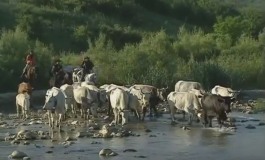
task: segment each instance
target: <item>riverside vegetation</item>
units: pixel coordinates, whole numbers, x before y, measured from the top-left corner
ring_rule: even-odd
[[[90,56],[95,65],[95,69],[99,77],[99,84],[109,83],[122,84],[144,83],[159,86],[167,86],[172,87],[179,79],[200,81],[208,90],[217,84],[239,89],[265,88],[265,52],[264,48],[265,42],[265,6],[263,1],[255,0],[250,1],[236,0],[118,0],[36,0],[1,0],[0,5],[0,25],[1,29],[0,38],[0,72],[2,76],[0,80],[0,92],[15,91],[19,82],[19,77],[25,64],[24,59],[26,52],[30,49],[34,50],[37,55],[39,70],[37,89],[47,88],[50,67],[54,57],[60,57],[65,65],[79,65],[84,55]],[[82,50],[84,54],[80,54]]]

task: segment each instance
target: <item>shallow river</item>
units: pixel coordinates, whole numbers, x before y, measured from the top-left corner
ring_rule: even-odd
[[[32,160],[85,160],[90,159],[94,160],[99,159],[122,160],[144,159],[157,160],[205,160],[209,159],[216,160],[265,160],[265,126],[257,126],[258,122],[254,121],[240,122],[236,122],[237,127],[237,131],[221,132],[217,128],[209,129],[204,129],[198,124],[194,123],[194,126],[190,127],[191,130],[183,130],[180,125],[174,126],[170,125],[169,115],[164,115],[164,117],[160,118],[156,121],[150,121],[148,120],[144,123],[139,123],[131,124],[127,126],[133,133],[140,134],[140,137],[115,138],[106,139],[98,138],[80,138],[72,145],[66,148],[58,142],[52,142],[49,140],[44,140],[30,141],[30,145],[25,145],[21,144],[17,145],[10,144],[10,142],[0,142],[0,160],[5,160],[12,151],[17,150],[25,152]],[[108,158],[100,157],[98,154],[102,148],[109,148],[118,153],[118,156]],[[238,119],[241,117],[252,117],[261,120],[261,123],[265,121],[265,114],[248,115],[240,113],[233,113],[229,115]],[[13,129],[0,129],[0,137],[3,138],[7,132],[16,133]],[[256,126],[256,129],[248,129],[244,127],[249,124]],[[134,149],[138,152],[122,152],[126,149]],[[36,129],[43,125],[29,126]],[[15,129],[18,130],[28,127],[22,126]],[[92,141],[101,142],[98,144],[91,144]],[[148,133],[144,131],[148,128],[152,131]],[[53,153],[45,153],[48,151],[53,151]],[[47,125],[41,129],[47,129]],[[63,130],[68,130],[67,128],[63,128]],[[187,122],[180,122],[185,124]]]

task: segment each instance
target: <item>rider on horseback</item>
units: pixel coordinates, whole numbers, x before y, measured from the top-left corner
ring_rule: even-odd
[[[26,65],[23,70],[21,77],[24,77],[29,67],[34,66],[36,65],[36,61],[35,56],[32,50],[31,50],[27,56],[26,59]]]
[[[52,67],[51,72],[53,76],[54,77],[55,77],[61,73],[63,72],[63,68],[61,62],[61,60],[59,59],[57,59]]]
[[[83,68],[83,72],[81,80],[84,80],[86,74],[92,73],[91,72],[92,68],[93,70],[94,65],[88,56],[84,57],[84,59],[81,65],[81,68]]]

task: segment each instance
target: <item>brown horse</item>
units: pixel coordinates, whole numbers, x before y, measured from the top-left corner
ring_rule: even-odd
[[[28,93],[30,96],[32,93],[32,87],[30,83],[23,82],[19,84],[18,87],[18,94],[23,93]]]
[[[32,89],[33,89],[30,83],[23,82],[19,84],[18,87],[18,94],[22,93],[23,94],[27,93],[30,97],[30,101],[29,99],[30,103],[30,108],[33,108],[32,103],[32,97],[31,99],[32,95]]]

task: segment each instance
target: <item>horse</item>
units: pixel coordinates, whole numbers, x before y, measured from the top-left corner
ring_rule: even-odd
[[[73,83],[71,73],[63,71],[60,71],[58,74],[52,77],[51,78],[49,82],[50,83],[50,87],[55,87],[59,88],[63,85],[65,84],[72,85]]]
[[[84,73],[83,68],[75,68],[73,71],[72,77],[72,81],[75,82],[82,82],[82,77]],[[95,85],[97,81],[97,74],[93,72],[89,73],[84,76],[84,82],[88,83],[86,84],[91,84]]]
[[[33,86],[35,81],[37,77],[37,71],[36,66],[29,65],[31,66],[28,66],[26,73],[24,76],[23,78],[22,76],[22,81],[28,83],[32,86]]]

